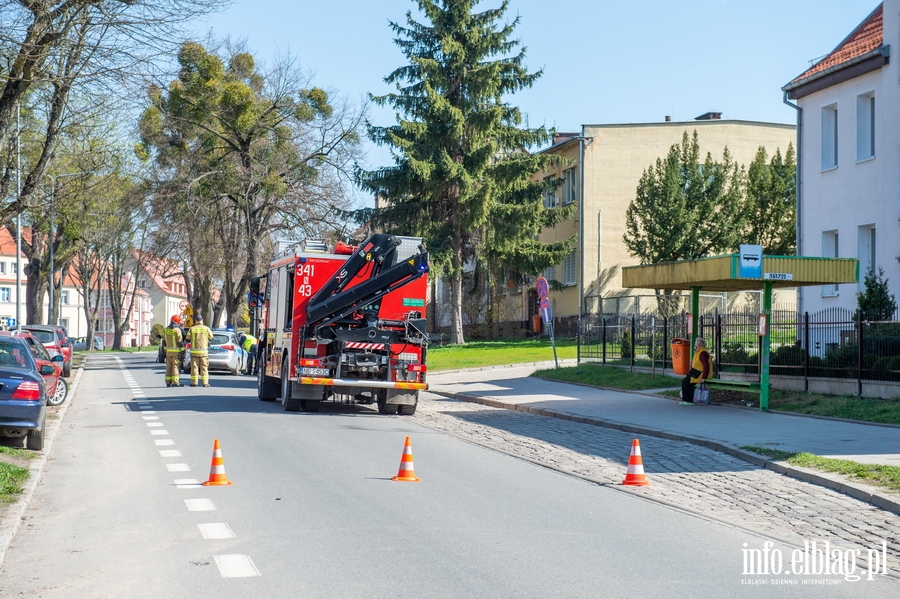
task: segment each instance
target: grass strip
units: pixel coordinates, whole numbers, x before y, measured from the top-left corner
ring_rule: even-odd
[[[843,459],[828,458],[804,452],[798,453],[787,452],[780,450],[754,446],[744,446],[741,448],[750,451],[798,466],[825,472],[835,473],[895,492],[900,492],[900,467],[885,465],[865,464]]]
[[[549,361],[554,360],[553,347],[548,339],[520,339],[518,340],[483,341],[468,342],[464,345],[448,345],[440,346],[433,344],[429,346],[427,359],[429,371],[450,370]],[[556,340],[557,359],[573,359],[577,357],[577,344],[571,340]]]
[[[638,390],[680,386],[680,380],[671,377],[659,375],[655,376],[644,372],[632,372],[621,368],[607,367],[589,364],[581,364],[577,366],[557,369],[546,369],[536,371],[533,376],[544,379],[565,382],[569,382],[627,390]]]
[[[22,484],[29,476],[29,470],[25,468],[4,462],[0,461],[0,503],[11,503],[16,500],[16,496],[23,491]]]
[[[774,390],[770,393],[769,408],[786,411],[870,422],[890,424],[900,424],[900,400],[863,397],[848,395],[837,396],[797,391]]]

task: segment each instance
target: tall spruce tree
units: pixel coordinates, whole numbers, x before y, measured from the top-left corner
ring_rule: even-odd
[[[746,235],[747,243],[761,244],[766,255],[794,255],[796,246],[796,165],[793,144],[789,145],[783,158],[779,148],[768,164],[766,149],[761,146],[748,169],[747,190],[744,212],[748,227]]]
[[[397,124],[386,127],[369,126],[369,136],[375,143],[391,147],[395,165],[357,173],[359,185],[375,194],[381,207],[365,213],[375,227],[398,234],[419,235],[426,239],[434,266],[449,281],[451,290],[451,342],[464,344],[462,311],[464,266],[482,257],[512,265],[528,275],[558,263],[570,252],[571,241],[549,244],[534,241],[540,231],[568,217],[572,208],[548,210],[542,204],[543,191],[558,186],[558,181],[531,181],[534,174],[548,168],[558,159],[547,154],[530,154],[525,150],[549,142],[551,131],[523,127],[521,110],[505,102],[504,97],[531,86],[542,72],[529,73],[523,64],[526,49],[512,35],[520,19],[500,25],[509,3],[504,1],[499,8],[472,13],[479,0],[415,0],[428,23],[418,23],[408,11],[405,27],[391,21],[396,43],[410,62],[384,78],[396,87],[396,92],[370,98],[379,106],[390,106],[397,112]]]

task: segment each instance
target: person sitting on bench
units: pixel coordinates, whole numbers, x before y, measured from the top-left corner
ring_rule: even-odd
[[[710,353],[706,347],[706,343],[705,339],[701,337],[697,337],[694,344],[695,350],[691,364],[691,368],[688,374],[682,381],[682,400],[681,404],[685,405],[689,404],[693,404],[695,390],[698,383],[701,384],[712,377]]]

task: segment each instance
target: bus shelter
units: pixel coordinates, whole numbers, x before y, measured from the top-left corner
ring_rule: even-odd
[[[783,256],[764,256],[760,251],[744,251],[744,247],[755,248],[760,246],[743,246],[740,253],[684,261],[623,267],[623,288],[691,290],[691,312],[694,325],[691,332],[691,349],[698,335],[700,291],[762,291],[762,311],[760,315],[761,357],[760,380],[760,411],[768,411],[769,386],[770,323],[773,289],[848,283],[857,283],[859,279],[859,263],[857,259]]]

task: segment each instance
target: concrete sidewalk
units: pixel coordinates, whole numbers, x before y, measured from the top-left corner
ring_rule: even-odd
[[[770,412],[761,412],[757,409],[728,406],[682,406],[678,401],[649,393],[612,390],[541,380],[529,376],[535,369],[553,367],[553,362],[543,365],[527,365],[429,374],[430,391],[447,396],[506,408],[545,414],[601,426],[702,444],[747,459],[754,460],[741,446],[758,446],[793,452],[807,452],[822,456],[867,463],[900,466],[900,426],[866,424]],[[861,499],[872,501],[871,494],[879,495],[872,502],[900,514],[900,496],[835,476],[757,459],[771,469],[846,492]],[[661,388],[670,380],[676,388],[679,380],[662,378]]]

